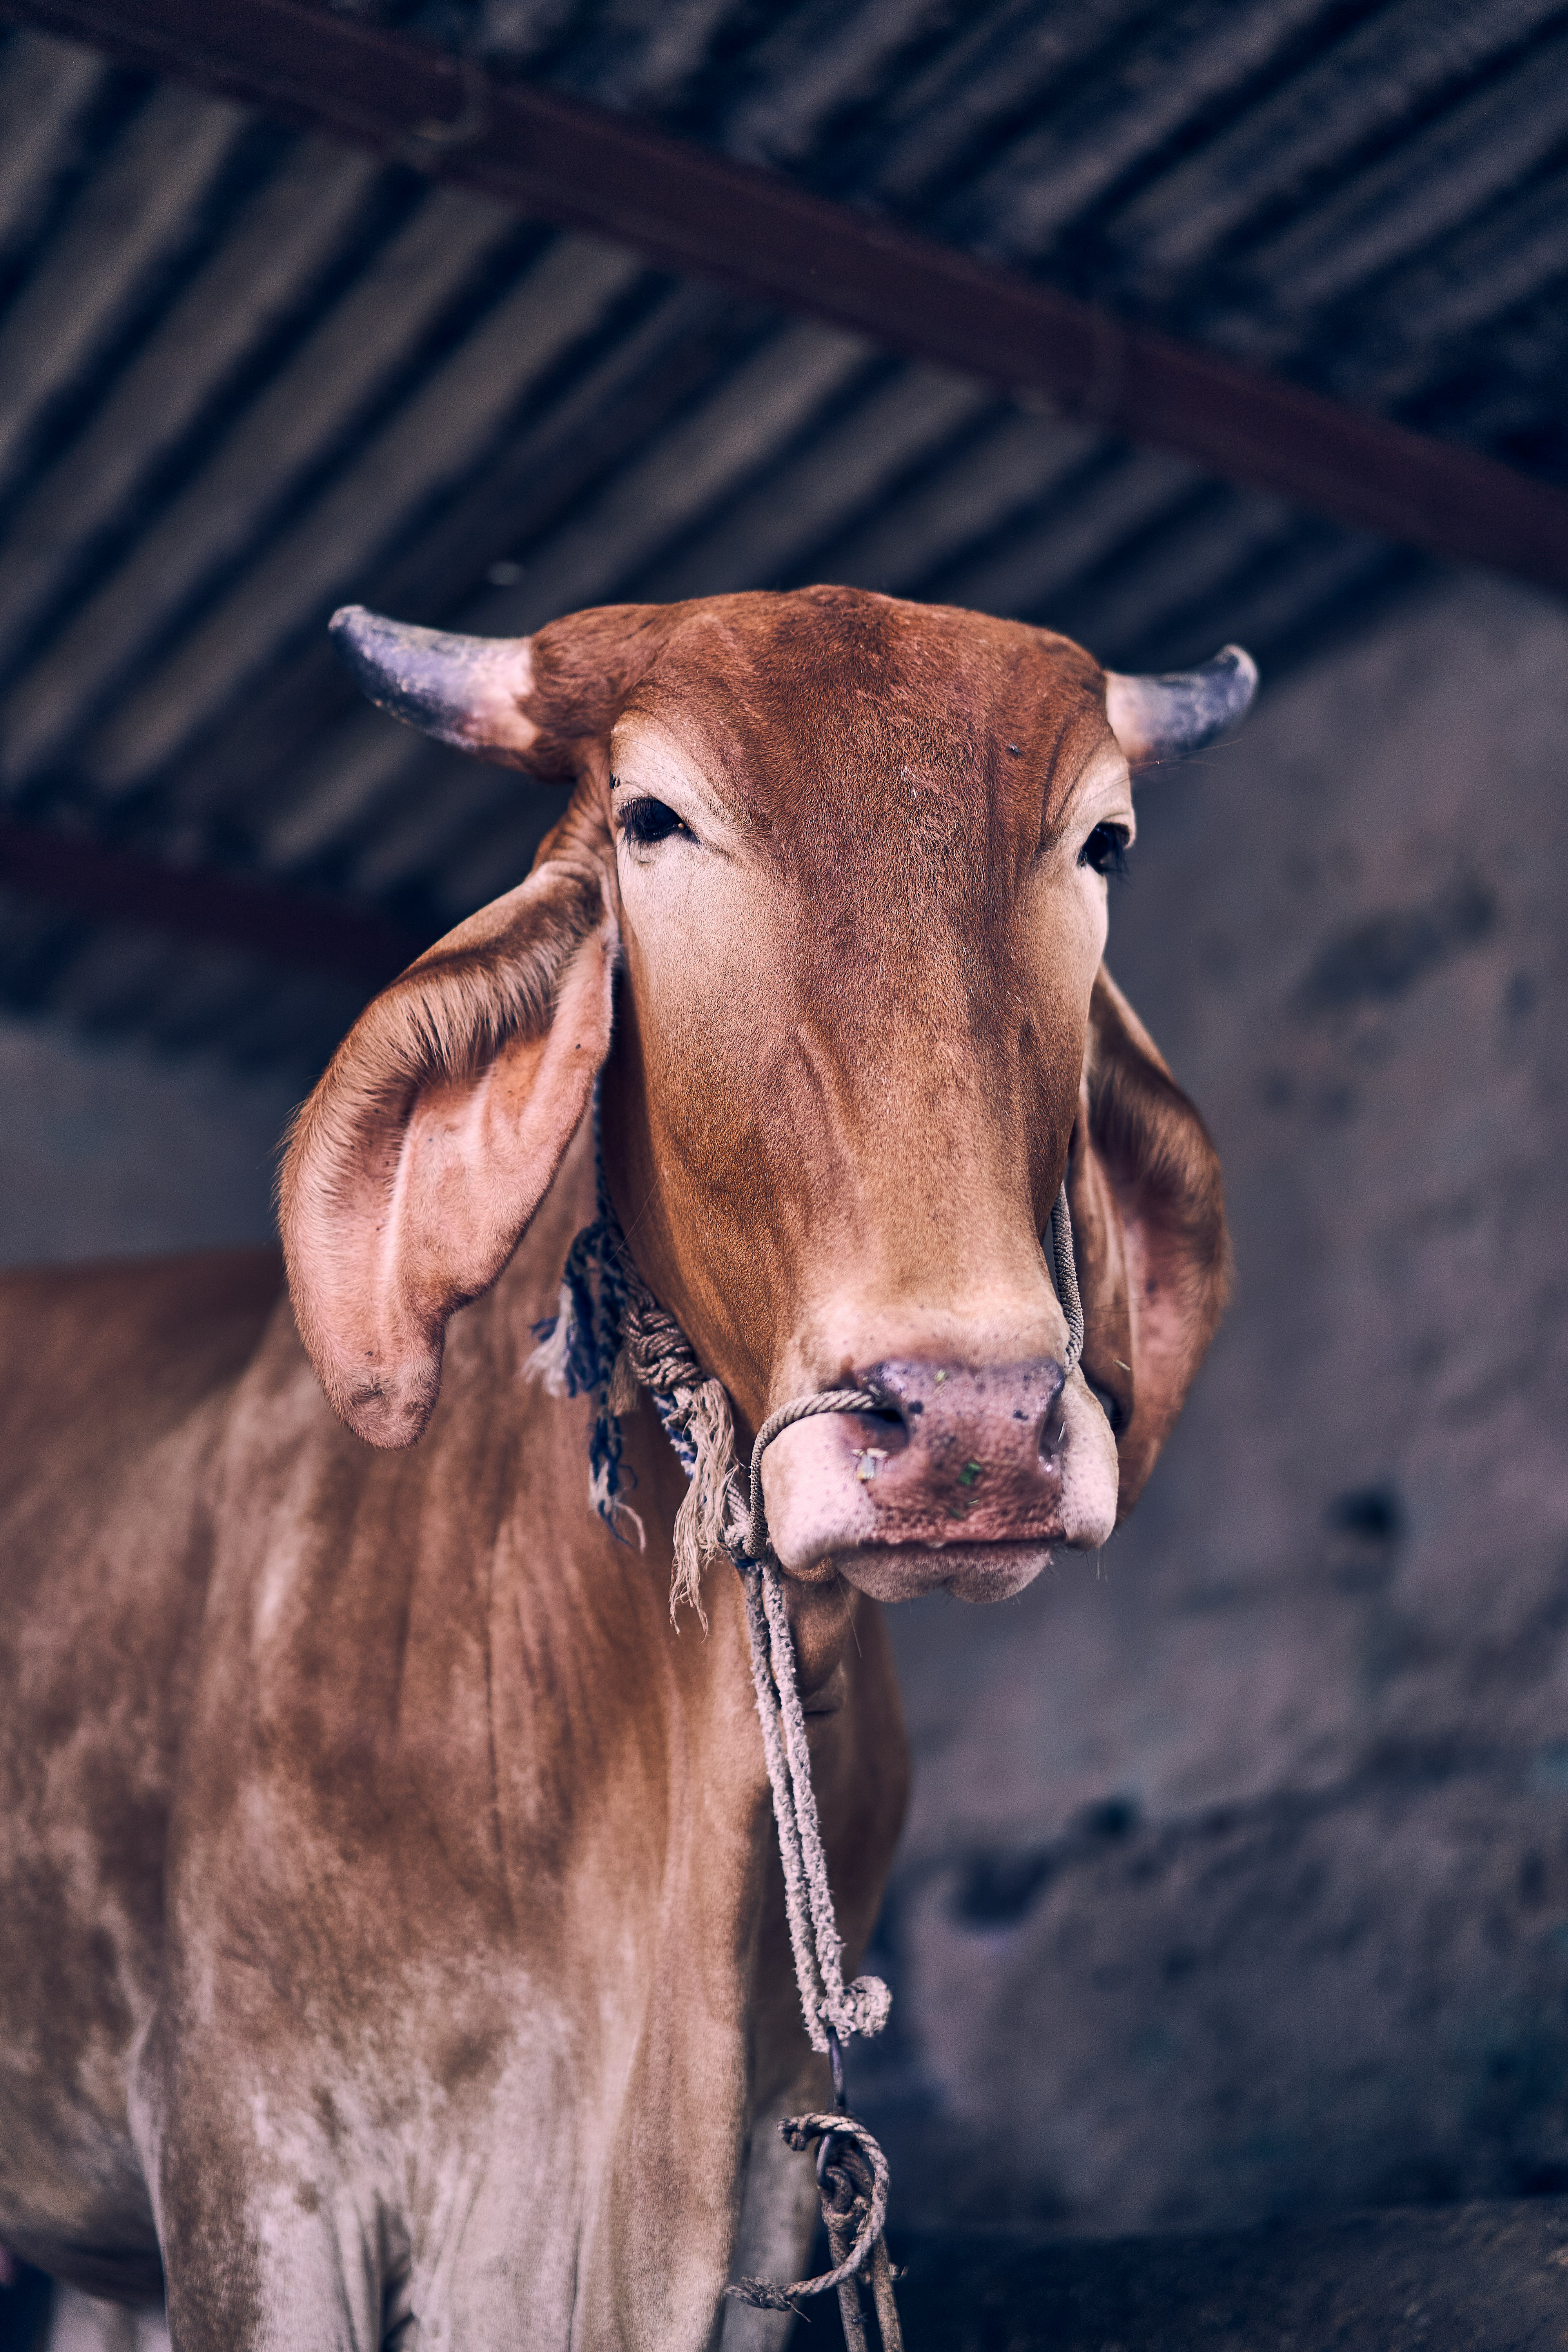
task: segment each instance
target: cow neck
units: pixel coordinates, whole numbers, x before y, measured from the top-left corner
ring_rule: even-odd
[[[596,1215],[571,1244],[563,1279],[558,1316],[535,1328],[540,1344],[528,1366],[553,1394],[592,1396],[595,1408],[589,1440],[591,1500],[618,1538],[647,1542],[640,1515],[623,1498],[620,1419],[645,1389],[689,1481],[675,1523],[671,1614],[689,1601],[707,1625],[699,1591],[701,1565],[713,1552],[726,1553],[742,1579],[755,1696],[784,1866],[788,1918],[805,2024],[814,2049],[831,2055],[833,2043],[881,2031],[891,2000],[882,1980],[868,1976],[847,1984],[817,1811],[780,1565],[768,1540],[761,1485],[762,1455],[781,1429],[814,1413],[882,1411],[884,1399],[864,1389],[820,1391],[770,1416],[756,1436],[747,1479],[740,1467],[731,1401],[722,1384],[705,1372],[676,1318],[657,1302],[630,1256],[608,1189],[596,1140]]]
[[[888,1400],[871,1389],[826,1389],[785,1404],[760,1426],[743,1475],[729,1391],[703,1369],[677,1319],[657,1302],[632,1259],[606,1182],[595,1103],[595,1218],[571,1244],[555,1317],[535,1327],[536,1349],[526,1366],[556,1396],[591,1395],[595,1408],[589,1436],[590,1500],[619,1541],[625,1523],[646,1546],[642,1518],[621,1494],[621,1418],[646,1390],[689,1482],[675,1520],[671,1614],[687,1600],[701,1618],[700,1571],[707,1556],[725,1552],[742,1579],[753,1689],[774,1811],[794,1959],[806,2035],[832,2064],[837,2113],[790,2118],[780,2128],[800,2151],[819,2140],[817,2170],[836,2264],[820,2277],[786,2284],[751,2279],[728,2291],[756,2306],[788,2309],[798,2298],[837,2289],[849,2340],[855,2277],[868,2262],[885,2352],[900,2339],[883,2233],[888,2189],[887,2162],[872,2135],[844,2109],[842,2043],[882,2031],[891,1997],[882,1979],[867,1974],[847,1983],[815,1792],[782,1572],[768,1537],[761,1470],[766,1448],[785,1428],[816,1414],[885,1412]],[[1055,1286],[1068,1324],[1066,1374],[1080,1358],[1084,1331],[1065,1182],[1052,1211],[1049,1231]]]

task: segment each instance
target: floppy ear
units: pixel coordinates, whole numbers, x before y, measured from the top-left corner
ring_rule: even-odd
[[[1119,1521],[1131,1509],[1169,1433],[1217,1325],[1228,1288],[1229,1255],[1219,1160],[1203,1122],[1171,1075],[1130,1004],[1101,966],[1093,987],[1080,1103],[1071,1144],[1068,1194],[1086,1330],[1081,1369],[1105,1405],[1117,1438],[1120,1469]]]
[[[584,1115],[609,1041],[616,928],[608,895],[609,847],[591,785],[614,712],[679,618],[682,608],[607,607],[566,616],[530,638],[484,639],[413,626],[351,606],[333,615],[331,632],[365,692],[396,718],[473,755],[542,776],[586,779],[526,882],[450,933],[371,1003],[296,1120],[280,1186],[280,1219],[296,1321],[328,1398],[354,1432],[379,1446],[402,1447],[418,1438],[437,1401],[447,1319],[496,1281],[521,1239]]]
[[[419,1436],[437,1401],[447,1319],[496,1281],[518,1244],[585,1111],[609,1042],[617,932],[604,878],[592,857],[552,858],[547,854],[528,880],[448,934],[370,1003],[294,1123],[281,1182],[281,1223],[294,1314],[328,1400],[356,1433],[380,1446],[404,1447]]]

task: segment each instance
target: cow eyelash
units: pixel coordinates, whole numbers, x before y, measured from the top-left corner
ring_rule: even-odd
[[[636,847],[649,847],[677,835],[695,839],[689,829],[668,804],[650,795],[624,803],[618,814],[623,836]]]
[[[1079,854],[1079,863],[1103,876],[1113,878],[1124,878],[1129,871],[1128,855],[1131,840],[1129,828],[1108,820],[1097,825],[1088,837]]]

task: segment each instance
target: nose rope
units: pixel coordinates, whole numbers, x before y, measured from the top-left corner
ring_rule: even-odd
[[[626,1246],[600,1167],[596,1223],[578,1234],[570,1251],[555,1323],[537,1328],[540,1345],[527,1365],[553,1393],[594,1395],[596,1414],[590,1438],[591,1497],[616,1533],[625,1515],[643,1538],[642,1521],[621,1498],[619,1418],[644,1387],[689,1482],[677,1517],[672,1603],[689,1597],[701,1612],[697,1574],[705,1555],[726,1552],[742,1579],[753,1686],[779,1839],[793,1952],[805,2028],[813,2047],[828,2055],[832,2042],[879,2032],[891,2002],[886,1986],[872,1977],[847,1983],[811,1775],[807,1738],[779,1564],[767,1538],[761,1465],[768,1444],[795,1422],[818,1413],[883,1412],[887,1401],[866,1389],[822,1391],[786,1405],[764,1423],[752,1447],[748,1482],[742,1484],[728,1391],[705,1374],[677,1320],[652,1297]],[[590,1268],[598,1270],[597,1299],[590,1284]]]
[[[606,1184],[595,1135],[596,1217],[574,1240],[563,1272],[558,1316],[534,1328],[538,1345],[523,1369],[560,1396],[593,1395],[595,1411],[590,1435],[590,1500],[619,1539],[624,1517],[646,1543],[641,1518],[623,1498],[620,1418],[645,1388],[689,1482],[676,1519],[671,1612],[689,1598],[703,1620],[699,1581],[704,1558],[723,1550],[742,1578],[752,1684],[778,1836],[793,1958],[806,2034],[814,2049],[831,2057],[840,2113],[784,2119],[780,2133],[799,2150],[821,2137],[818,2173],[834,2265],[817,2277],[787,2284],[744,2278],[726,2293],[758,2308],[789,2309],[800,2299],[836,2290],[848,2345],[866,2344],[858,2278],[868,2267],[884,2352],[900,2352],[901,2342],[884,2237],[888,2179],[887,2161],[873,2136],[843,2108],[841,2043],[881,2032],[891,2007],[887,1984],[868,1974],[846,1983],[780,1566],[768,1537],[762,1474],[765,1450],[787,1427],[819,1414],[887,1412],[890,1400],[863,1388],[821,1391],[786,1403],[761,1424],[742,1483],[731,1401],[722,1384],[705,1373],[679,1323],[651,1295],[629,1255]],[[1080,1358],[1084,1327],[1065,1183],[1050,1215],[1052,1272],[1068,1328],[1064,1378]]]
[[[1076,1369],[1081,1357],[1085,1337],[1085,1319],[1078,1280],[1071,1220],[1065,1179],[1053,1206],[1049,1224],[1054,1286],[1068,1323],[1068,1344],[1063,1361],[1064,1380]]]

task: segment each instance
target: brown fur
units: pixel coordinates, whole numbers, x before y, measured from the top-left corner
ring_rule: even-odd
[[[1079,1121],[1076,1129],[1068,1192],[1086,1317],[1085,1366],[1091,1380],[1115,1401],[1120,1466],[1119,1518],[1127,1516],[1142,1492],[1219,1322],[1228,1290],[1230,1265],[1219,1161],[1207,1131],[1109,973],[1102,969],[1095,982]]]
[[[785,2271],[804,2255],[810,2168],[779,2170],[768,2117],[825,2091],[796,2010],[736,1579],[709,1572],[706,1638],[666,1614],[679,1472],[645,1405],[624,1426],[648,1555],[618,1545],[586,1504],[586,1409],[547,1399],[521,1370],[593,1193],[585,1107],[601,1068],[611,1181],[633,1252],[752,1426],[781,1394],[898,1354],[908,1391],[958,1349],[968,1398],[998,1362],[1052,1396],[1061,1323],[1037,1242],[1068,1157],[1094,1380],[1118,1408],[1125,1493],[1142,1484],[1212,1328],[1223,1289],[1224,1216],[1207,1137],[1098,962],[1093,898],[1075,861],[1086,782],[1113,759],[1100,673],[1078,647],[1017,625],[823,590],[574,615],[533,640],[530,764],[579,782],[530,880],[436,948],[368,1009],[296,1125],[282,1201],[295,1311],[265,1260],[231,1259],[0,1282],[5,1449],[0,1502],[0,2237],[61,2274],[131,2295],[166,2271],[175,2352],[374,2352],[408,2313],[470,2351],[521,2342],[694,2352],[712,2341],[730,2267]],[[826,1559],[790,1585],[834,1881],[852,1959],[869,1928],[904,1800],[902,1732],[879,1614]],[[611,736],[628,759],[668,758],[711,788],[718,847],[684,866],[627,866],[614,839]],[[900,1508],[918,1527],[921,1480],[910,1470]],[[777,2341],[737,2318],[725,2345]]]

